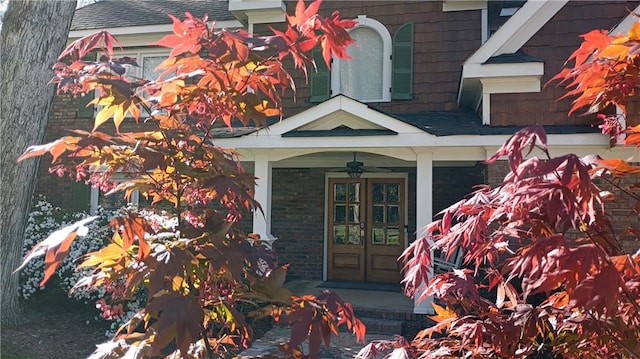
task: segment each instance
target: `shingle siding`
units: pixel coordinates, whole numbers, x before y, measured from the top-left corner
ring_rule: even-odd
[[[480,46],[481,11],[443,12],[441,1],[324,1],[320,9],[325,16],[337,9],[343,18],[355,18],[359,15],[366,15],[384,24],[392,37],[396,30],[402,25],[408,22],[414,22],[414,83],[412,100],[401,100],[385,103],[369,103],[370,105],[386,112],[401,113],[453,110],[457,108],[457,94],[462,62]],[[302,74],[294,73],[298,88],[296,102],[288,91],[284,103],[287,117],[316,105],[309,102],[309,87]],[[266,26],[256,26],[255,30],[259,33],[268,33]],[[289,1],[289,11],[293,10],[292,6],[295,2]]]
[[[582,39],[578,36],[595,29],[610,29],[621,21],[628,13],[628,9],[634,9],[639,3],[618,1],[608,2],[584,1],[570,1],[523,46],[522,50],[526,53],[537,58],[543,59],[545,64],[545,74],[541,80],[542,87],[560,71],[571,53],[578,48]],[[563,87],[557,87],[555,82],[543,88],[540,93],[504,94],[491,94],[491,126],[546,124],[547,125],[587,125],[596,121],[594,116],[567,115],[571,107],[571,99],[557,100],[567,92]]]

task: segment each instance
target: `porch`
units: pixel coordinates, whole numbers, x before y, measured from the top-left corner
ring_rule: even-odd
[[[395,289],[391,286],[382,287],[369,283],[371,289],[353,289],[342,286],[323,285],[324,281],[306,280],[293,280],[283,285],[296,294],[317,294],[323,290],[330,290],[336,293],[343,300],[351,304],[356,314],[367,326],[367,333],[387,335],[387,339],[395,335],[413,336],[418,328],[423,328],[429,321],[426,315],[414,314],[414,300],[405,296],[400,289],[399,283]]]
[[[321,290],[328,289],[334,291],[344,300],[352,304],[359,319],[363,321],[367,327],[367,332],[365,343],[357,342],[355,338],[351,333],[341,332],[339,337],[332,337],[330,349],[322,345],[319,357],[323,359],[352,358],[367,344],[374,340],[385,340],[392,339],[394,335],[402,335],[409,339],[413,338],[417,330],[424,328],[432,323],[426,316],[413,314],[413,300],[407,298],[399,291],[390,291],[391,287],[385,288],[387,290],[354,289],[325,287],[322,281],[304,280],[294,280],[284,284],[295,294],[316,294]],[[277,356],[279,352],[279,344],[287,341],[291,333],[289,328],[279,326],[275,326],[262,337],[252,344],[250,348],[239,354],[238,358],[249,358]]]
[[[291,277],[298,279],[399,283],[402,278],[397,258],[442,207],[440,202],[452,203],[469,193],[472,185],[483,182],[482,171],[476,164],[486,157],[487,149],[474,138],[464,136],[453,141],[430,133],[416,123],[390,116],[344,96],[337,96],[313,108],[254,132],[218,139],[217,144],[235,148],[248,169],[256,175],[255,199],[262,205],[262,211],[252,218],[252,231],[275,247],[283,262],[292,263]],[[370,295],[337,288],[338,292],[357,299],[372,298],[370,304],[385,312],[403,302],[409,313],[434,313],[427,299],[419,305],[401,295],[389,297],[389,293]],[[442,177],[442,183],[438,183],[438,176]],[[389,298],[387,303],[379,298]],[[399,317],[406,318],[404,311]]]

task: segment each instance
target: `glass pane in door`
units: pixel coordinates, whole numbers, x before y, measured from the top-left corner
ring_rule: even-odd
[[[372,190],[373,194],[373,202],[375,203],[379,203],[384,202],[384,195],[385,193],[384,188],[384,184],[376,183],[375,183]]]
[[[349,202],[360,202],[360,183],[349,183],[349,185],[348,198]]]
[[[398,203],[399,201],[399,185],[397,184],[388,184],[386,185],[387,189],[387,203]]]
[[[345,244],[346,242],[346,226],[344,225],[334,225],[333,231],[334,243],[339,244]]]
[[[333,204],[331,209],[333,212],[332,216],[333,224],[333,243],[344,245],[361,245],[364,235],[364,230],[361,224],[363,220],[362,216],[363,210],[361,200],[362,200],[360,192],[361,188],[361,183],[357,182],[339,182],[333,184]]]
[[[384,245],[385,241],[385,237],[384,228],[380,227],[375,227],[373,228],[372,239],[372,243],[375,245]]]
[[[352,225],[348,226],[348,230],[349,228],[348,239],[347,244],[358,245],[362,244],[361,243],[361,230],[360,225]]]
[[[387,245],[393,245],[395,246],[400,245],[400,233],[399,228],[395,227],[390,227],[388,228],[387,229]]]

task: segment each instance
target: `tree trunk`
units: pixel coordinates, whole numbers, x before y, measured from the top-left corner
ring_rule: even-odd
[[[0,184],[2,192],[0,199],[0,268],[1,324],[17,324],[21,318],[18,287],[18,274],[11,274],[20,262],[24,231],[34,189],[39,159],[30,159],[16,165],[16,158],[30,145],[38,144],[43,141],[55,90],[48,82],[53,76],[52,68],[65,45],[77,1],[11,0],[4,16],[0,37],[0,77],[2,81],[0,92]]]

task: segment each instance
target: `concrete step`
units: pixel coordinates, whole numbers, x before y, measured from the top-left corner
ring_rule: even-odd
[[[419,320],[422,316],[414,313],[410,311],[402,310],[397,310],[391,307],[387,308],[368,308],[364,307],[354,306],[354,310],[355,314],[359,317],[375,318],[382,319],[394,320],[403,321],[408,321]]]
[[[394,335],[402,335],[404,322],[399,320],[383,319],[377,318],[363,317],[358,318],[366,325],[367,330],[367,334],[380,334],[389,335],[388,339],[392,339]]]

